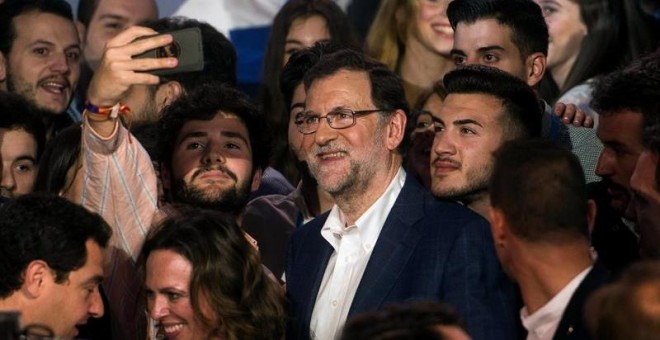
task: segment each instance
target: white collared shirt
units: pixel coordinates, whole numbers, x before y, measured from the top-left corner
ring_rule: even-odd
[[[325,271],[314,307],[311,319],[310,330],[312,339],[328,340],[335,339],[345,322],[354,297],[371,254],[387,217],[401,191],[406,178],[406,173],[401,167],[382,195],[356,220],[355,224],[347,226],[345,215],[334,205],[321,231],[322,236],[334,249]]]
[[[526,306],[521,309],[520,316],[524,327],[528,332],[527,340],[549,340],[553,338],[563,314],[574,293],[592,268],[594,266],[590,266],[576,276],[557,294],[547,303],[541,308],[531,315],[528,314]]]

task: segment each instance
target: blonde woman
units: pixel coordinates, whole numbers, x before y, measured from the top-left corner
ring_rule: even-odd
[[[452,0],[383,0],[366,39],[366,50],[368,54],[384,63],[402,78],[407,101],[411,105],[416,103],[418,96],[440,79],[449,71],[455,68],[450,56],[450,52],[453,46],[453,32],[446,14],[448,3]]]

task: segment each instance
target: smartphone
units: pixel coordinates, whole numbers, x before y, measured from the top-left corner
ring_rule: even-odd
[[[138,55],[133,58],[157,58],[174,57],[178,59],[178,64],[175,68],[159,69],[146,71],[159,76],[163,76],[187,72],[201,71],[204,67],[204,58],[201,31],[197,26],[176,31],[168,32],[165,33],[173,36],[173,42],[169,45],[150,50]]]

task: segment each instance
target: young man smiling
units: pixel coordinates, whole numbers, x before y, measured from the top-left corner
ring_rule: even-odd
[[[0,90],[16,93],[48,113],[44,118],[50,131],[58,128],[60,124],[67,125],[69,121],[63,114],[66,110],[79,78],[81,53],[79,38],[74,24],[70,6],[65,1],[59,0],[54,1],[36,0],[20,1],[12,0],[0,4]]]

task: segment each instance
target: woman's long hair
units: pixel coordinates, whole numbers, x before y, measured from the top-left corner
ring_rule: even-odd
[[[192,264],[192,272],[190,280],[190,300],[196,317],[215,334],[221,335],[227,339],[272,339],[281,337],[284,331],[285,321],[284,298],[279,285],[265,274],[258,252],[247,240],[243,231],[236,223],[234,217],[218,212],[177,206],[175,214],[149,233],[142,250],[140,262],[143,269],[150,253],[156,250],[170,250],[186,258]],[[213,315],[207,315],[210,309]]]

